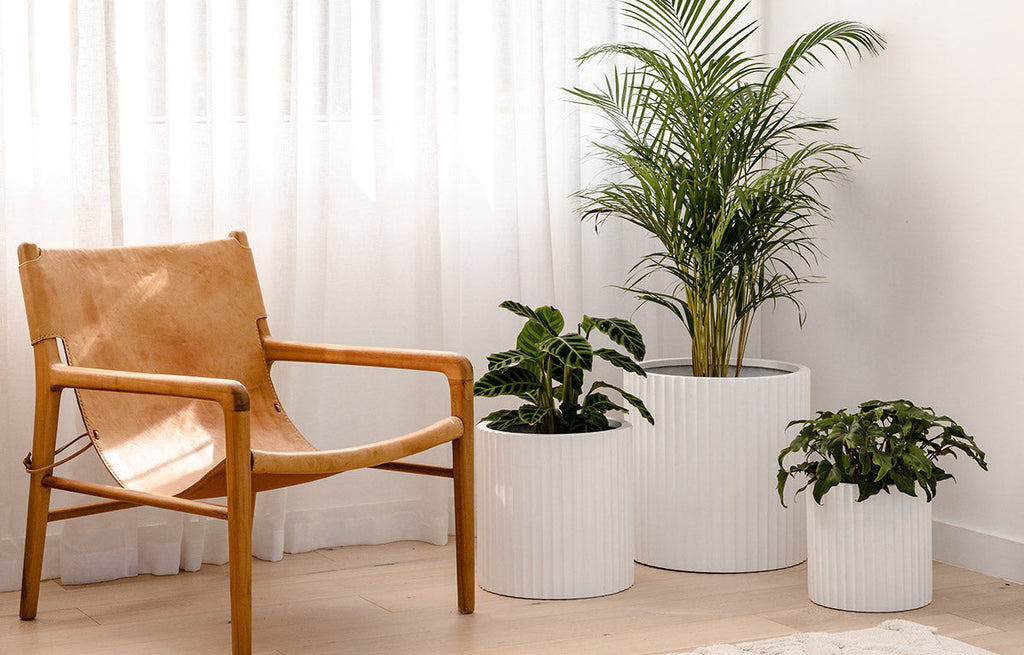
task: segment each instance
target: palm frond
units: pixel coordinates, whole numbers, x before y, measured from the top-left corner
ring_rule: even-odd
[[[851,164],[864,158],[854,147],[822,138],[836,129],[835,120],[802,117],[781,85],[829,58],[850,60],[880,52],[885,39],[865,25],[849,21],[830,22],[796,39],[775,67],[747,50],[759,25],[747,19],[748,5],[740,0],[623,0],[621,13],[629,25],[653,44],[613,43],[590,48],[578,58],[580,65],[608,60],[616,65],[594,89],[568,88],[571,101],[596,110],[606,121],[589,149],[614,182],[598,182],[578,192],[584,216],[599,225],[612,216],[637,226],[652,236],[653,249],[631,269],[624,286],[642,302],[663,306],[681,320],[691,338],[695,369],[721,376],[728,370],[729,355],[739,340],[738,365],[753,314],[764,304],[790,300],[803,312],[796,295],[813,278],[795,267],[810,268],[819,255],[812,232],[830,214],[820,189],[841,179]]]

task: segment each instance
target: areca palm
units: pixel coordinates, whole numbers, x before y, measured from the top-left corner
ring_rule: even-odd
[[[580,190],[585,217],[600,223],[611,215],[641,227],[653,237],[657,247],[635,264],[624,286],[642,301],[664,306],[683,322],[690,337],[695,375],[727,376],[732,352],[736,353],[734,369],[738,376],[754,314],[767,301],[790,300],[803,310],[796,295],[809,277],[804,271],[818,255],[812,231],[830,213],[818,190],[823,183],[832,183],[861,157],[855,148],[823,138],[836,127],[834,120],[800,116],[787,89],[806,68],[821,65],[825,56],[844,60],[878,53],[885,43],[880,35],[860,22],[831,22],[795,40],[775,66],[746,51],[758,23],[744,18],[747,5],[731,0],[623,0],[623,16],[653,44],[613,43],[590,48],[579,57],[580,64],[610,58],[623,62],[592,89],[570,88],[574,101],[598,110],[606,125],[590,146],[614,179]]]

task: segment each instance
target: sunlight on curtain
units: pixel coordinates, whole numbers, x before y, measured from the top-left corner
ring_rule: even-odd
[[[137,244],[223,237],[234,228],[249,232],[275,336],[300,340],[456,350],[468,353],[480,370],[486,353],[506,347],[518,327],[495,306],[505,298],[560,305],[568,314],[629,312],[633,303],[605,287],[621,282],[626,263],[614,231],[598,239],[579,221],[570,195],[580,184],[580,125],[561,88],[576,81],[573,59],[586,45],[611,38],[617,21],[606,0],[274,0],[145,0],[54,2],[11,0],[0,3],[0,279],[4,293],[0,322],[0,589],[18,588],[27,479],[19,464],[31,443],[32,367],[15,257],[17,243],[30,240],[44,247]],[[358,471],[305,487],[260,495],[254,537],[256,555],[266,559],[325,546],[412,538],[443,544],[449,532],[450,482],[393,473]],[[393,436],[447,413],[447,387],[433,375],[277,365],[274,377],[290,415],[314,444],[335,448]],[[165,574],[227,560],[224,524],[147,508],[51,524],[44,574],[73,584],[149,572]],[[68,473],[104,482],[106,473],[91,453],[67,465]],[[77,435],[74,401],[66,397],[61,442]],[[449,453],[438,449],[423,460],[443,464]],[[55,493],[54,507],[73,502]]]

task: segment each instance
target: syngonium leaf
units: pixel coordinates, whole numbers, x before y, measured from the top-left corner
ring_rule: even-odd
[[[987,470],[985,455],[963,428],[946,416],[936,416],[931,408],[917,406],[905,400],[890,401],[869,401],[861,404],[857,413],[820,411],[815,418],[793,421],[788,427],[800,426],[800,430],[789,445],[780,451],[777,490],[782,501],[787,481],[792,477],[805,478],[807,483],[798,492],[811,485],[813,498],[819,502],[825,493],[838,483],[857,484],[859,502],[883,491],[916,495],[916,488],[922,488],[929,502],[934,496],[938,482],[953,477],[936,464],[937,459],[946,455],[964,454]],[[804,460],[794,464],[787,464],[786,459],[799,454]]]

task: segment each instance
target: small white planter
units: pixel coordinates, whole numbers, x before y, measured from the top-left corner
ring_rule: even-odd
[[[644,361],[647,377],[625,374],[625,389],[640,397],[654,416],[657,424],[636,423],[636,560],[641,563],[667,569],[699,572],[750,572],[782,568],[801,563],[806,557],[805,519],[802,494],[784,510],[776,493],[778,453],[792,440],[786,424],[810,414],[810,372],[806,367],[775,361],[745,360],[741,378],[705,378],[687,374],[691,359]]]
[[[841,484],[825,493],[820,506],[811,499],[807,503],[808,541],[808,590],[810,599],[817,604],[836,609],[869,612],[888,612],[914,609],[929,604],[932,598],[932,562],[931,507],[920,490],[916,498],[894,491],[890,494],[883,492],[857,503],[858,489],[854,484]]]
[[[541,599],[567,599],[608,595],[630,587],[634,580],[631,489],[632,433],[628,423],[608,431],[579,434],[544,435],[497,432],[480,423],[475,432],[477,532],[477,580],[483,589],[503,595]]]

